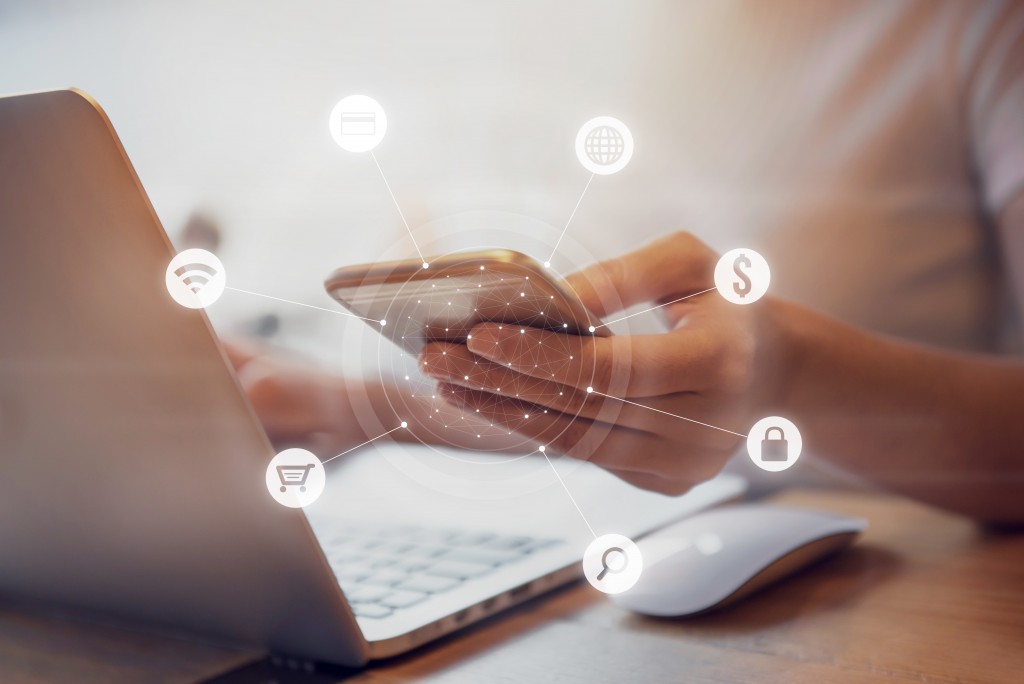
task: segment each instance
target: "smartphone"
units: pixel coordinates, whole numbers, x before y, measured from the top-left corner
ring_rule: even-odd
[[[465,342],[473,327],[482,321],[534,327],[583,336],[606,336],[610,333],[569,288],[532,258],[513,250],[493,250],[450,255],[429,260],[429,269],[419,259],[350,266],[336,270],[325,282],[326,291],[348,311],[362,318],[398,345],[415,355],[430,341]]]

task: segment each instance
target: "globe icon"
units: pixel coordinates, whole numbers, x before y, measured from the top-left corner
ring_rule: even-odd
[[[595,128],[586,135],[584,143],[584,149],[588,158],[596,164],[604,166],[614,164],[622,157],[625,147],[623,136],[617,129],[607,125],[602,125]]]

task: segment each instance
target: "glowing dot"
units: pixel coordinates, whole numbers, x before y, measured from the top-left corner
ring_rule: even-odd
[[[386,326],[387,322],[385,319],[381,319],[380,322],[381,327]]]
[[[467,374],[465,377],[464,375],[464,380],[468,380],[469,378],[469,377]]]
[[[540,445],[538,448],[541,453],[544,453],[546,450],[546,446],[544,445]]]
[[[594,333],[596,330],[597,329],[593,326],[590,326],[589,328],[589,332]]]
[[[549,261],[545,261],[543,265],[544,265],[545,268],[550,268],[551,265]],[[543,452],[543,447],[542,450]]]
[[[472,339],[472,335],[470,333],[468,336],[467,334],[467,339]]]
[[[520,330],[521,334],[525,334],[525,329],[522,329]]]
[[[568,324],[567,323],[563,323],[563,328],[568,328]]]
[[[424,269],[428,269],[429,268],[429,264],[427,262],[423,262],[422,264],[422,268]]]
[[[524,418],[527,419],[530,417],[529,414],[524,414]]]
[[[406,421],[402,421],[401,424],[401,428],[406,428],[408,427],[408,423]]]
[[[520,295],[521,297],[525,297],[525,292],[521,292]]]
[[[588,386],[586,389],[587,393],[593,393],[593,391],[594,391],[592,386]]]
[[[485,268],[482,264],[479,268],[481,271],[485,270]]]

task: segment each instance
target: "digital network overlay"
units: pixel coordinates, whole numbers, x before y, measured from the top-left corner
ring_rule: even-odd
[[[546,406],[569,411],[572,420],[580,419],[581,410],[570,411],[567,407],[585,406],[589,398],[596,396],[744,438],[749,459],[762,470],[778,473],[795,465],[802,451],[802,438],[796,425],[785,417],[769,416],[758,420],[746,434],[710,424],[607,393],[588,385],[582,390],[566,377],[569,367],[580,373],[569,335],[553,332],[532,348],[523,348],[505,367],[487,360],[480,340],[466,340],[469,351],[441,352],[440,358],[419,362],[422,373],[432,380],[449,379],[486,399],[469,412],[479,414],[466,430],[480,438],[519,433],[529,421],[553,421]],[[187,249],[174,256],[164,272],[167,291],[176,303],[190,309],[204,309],[214,304],[227,290],[360,319],[383,330],[388,318],[372,319],[339,309],[330,309],[228,286],[226,269],[216,255],[204,249]],[[533,444],[533,449],[516,458],[543,456],[594,539],[583,553],[583,574],[597,590],[611,594],[627,591],[639,580],[643,567],[641,552],[632,540],[618,533],[597,534],[549,457],[550,443]],[[337,102],[327,121],[331,137],[345,152],[370,154],[410,238],[423,269],[430,270],[431,262],[422,252],[373,150],[386,137],[387,117],[379,102],[365,95],[351,95]],[[600,115],[582,125],[575,138],[575,150],[580,163],[590,175],[543,266],[548,270],[595,176],[611,176],[626,167],[634,153],[634,137],[622,120]],[[323,460],[305,449],[291,448],[276,454],[266,468],[266,486],[269,493],[283,507],[302,508],[316,501],[325,489],[327,463],[409,426],[408,421],[396,416],[393,427],[363,443]],[[738,248],[721,255],[714,272],[714,286],[613,320],[589,326],[590,334],[620,321],[716,290],[729,303],[743,306],[755,303],[767,293],[771,277],[768,262],[753,249]],[[512,284],[522,298],[533,296],[528,305],[538,313],[505,327],[525,334],[533,322],[551,330],[551,303],[537,298],[525,282]],[[442,417],[440,407],[430,411],[428,420],[444,423],[444,429],[458,429],[466,419],[465,410],[459,418]],[[412,388],[407,395],[413,399],[438,401],[437,389]],[[478,279],[463,283],[463,287],[489,291],[484,286],[490,276],[481,265]],[[507,409],[509,399],[527,407],[516,415]],[[404,380],[412,382],[411,374],[404,374]],[[495,300],[494,306],[509,304]]]

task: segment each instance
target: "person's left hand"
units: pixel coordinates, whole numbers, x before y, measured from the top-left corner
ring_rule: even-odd
[[[717,255],[690,234],[678,232],[623,257],[593,266],[567,279],[589,309],[601,317],[638,303],[668,304],[661,309],[671,330],[663,334],[602,337],[582,337],[506,324],[487,323],[474,326],[467,344],[431,343],[421,352],[421,369],[439,382],[438,396],[470,413],[475,413],[557,452],[592,461],[639,487],[676,495],[715,475],[737,448],[748,426],[750,401],[747,392],[757,371],[755,307],[736,306],[711,290]]]

